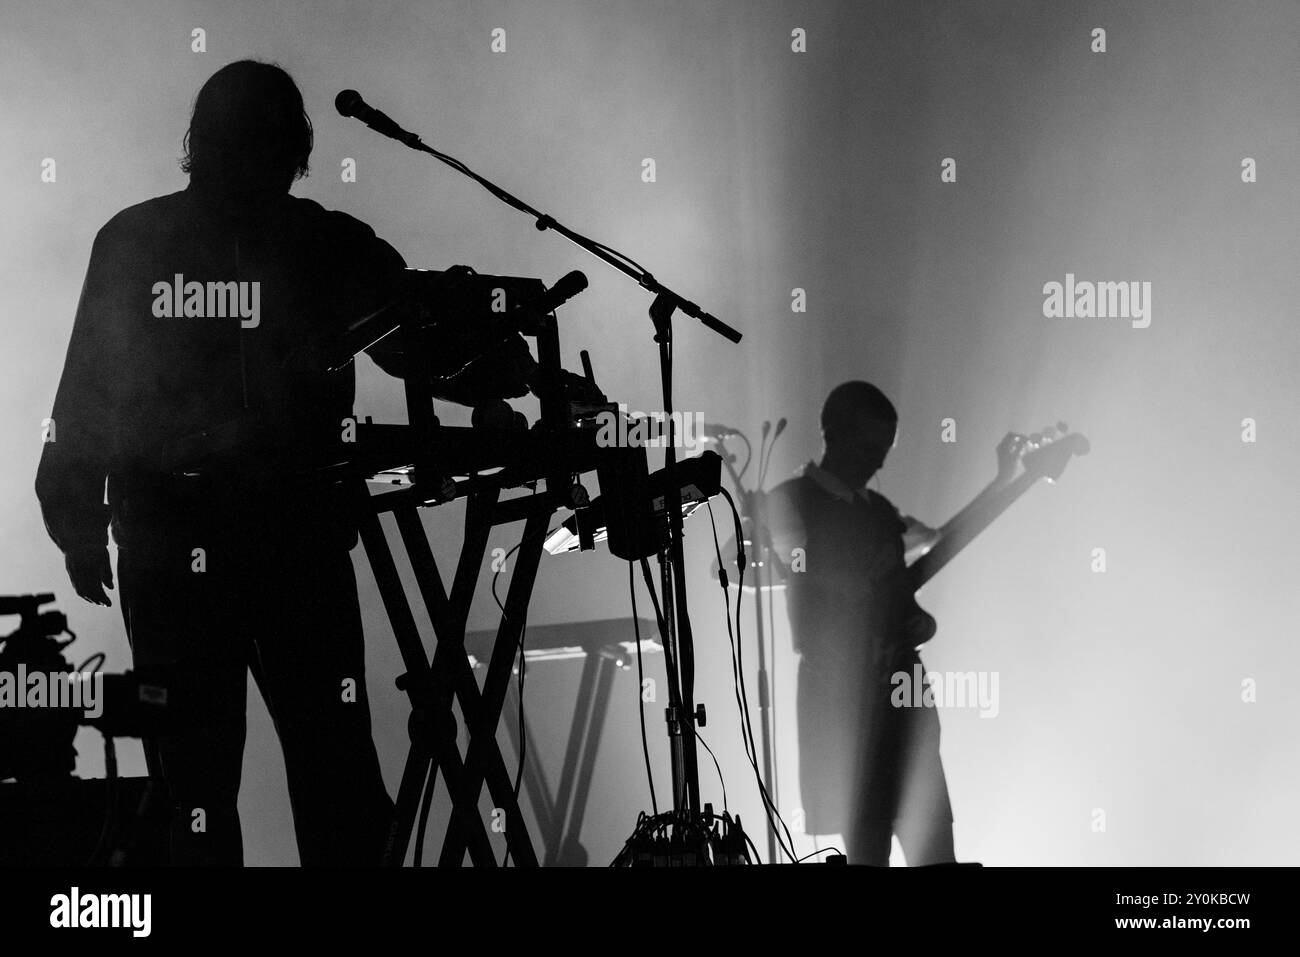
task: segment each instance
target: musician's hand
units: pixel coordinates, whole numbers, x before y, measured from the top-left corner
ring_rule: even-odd
[[[918,646],[932,639],[937,631],[937,622],[935,618],[914,602],[906,623],[906,628],[909,641],[912,647]]]
[[[501,399],[521,397],[529,392],[527,379],[536,365],[524,339],[516,335],[506,340],[494,351],[475,358],[453,375],[442,378],[435,385],[435,395],[463,405],[478,406]]]
[[[905,526],[902,535],[905,561],[909,562],[930,549],[938,540],[940,536],[939,531],[928,526],[911,516],[901,516]]]
[[[86,601],[99,605],[111,607],[112,603],[105,593],[104,588],[114,589],[114,584],[111,564],[107,546],[74,549],[65,554],[65,565],[75,592]]]
[[[501,351],[496,356],[498,376],[498,387],[501,399],[518,398],[526,395],[531,391],[527,381],[538,367],[526,341],[521,335],[515,334],[506,340]]]
[[[1018,433],[1008,432],[999,443],[996,449],[997,461],[997,476],[996,481],[1002,485],[1012,480],[1015,474],[1027,440],[1026,436]]]

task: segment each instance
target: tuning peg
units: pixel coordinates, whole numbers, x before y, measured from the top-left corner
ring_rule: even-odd
[[[1043,437],[1041,433],[1034,432],[1028,438],[1028,442],[1030,446],[1037,447],[1042,444]]]
[[[1044,441],[1050,443],[1056,439],[1057,431],[1053,426],[1049,426],[1044,429],[1043,434]]]
[[[1068,433],[1069,431],[1068,425],[1062,421],[1057,423],[1057,430],[1063,435]]]

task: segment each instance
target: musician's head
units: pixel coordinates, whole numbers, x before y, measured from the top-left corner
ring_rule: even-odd
[[[897,437],[898,414],[890,400],[873,384],[856,380],[843,383],[832,390],[824,403],[821,414],[821,425],[825,449],[823,465],[855,488],[865,484],[882,466]]]
[[[313,129],[298,88],[289,74],[277,65],[243,59],[222,67],[205,82],[196,97],[188,130],[184,138],[184,155],[181,165],[196,186],[232,193],[287,192],[292,182],[308,173],[308,158],[313,146]]]

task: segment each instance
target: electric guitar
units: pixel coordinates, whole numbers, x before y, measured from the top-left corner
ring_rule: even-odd
[[[1041,479],[1053,484],[1060,478],[1073,456],[1088,454],[1090,447],[1088,440],[1081,433],[1070,433],[1062,422],[1057,428],[1029,435],[1017,453],[1023,471],[1017,477],[999,488],[979,497],[942,527],[934,544],[908,567],[910,591],[916,592],[1013,503]]]
[[[1090,443],[1081,433],[1070,433],[1064,422],[1055,427],[1030,435],[1012,453],[1022,466],[1022,472],[1009,482],[985,491],[941,528],[933,544],[906,568],[906,588],[911,601],[907,613],[907,641],[913,648],[932,638],[937,628],[935,621],[915,600],[915,593],[1011,505],[1041,479],[1053,484],[1059,479],[1072,457],[1089,453]]]

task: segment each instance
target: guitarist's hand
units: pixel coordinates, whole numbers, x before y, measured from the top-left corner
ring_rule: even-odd
[[[905,526],[902,534],[904,551],[904,560],[909,563],[930,549],[938,540],[941,533],[910,516],[901,516]]]
[[[994,483],[1004,485],[1010,482],[1014,477],[1027,441],[1026,436],[1018,433],[1008,432],[999,443],[996,449],[997,461],[997,475]]]
[[[913,600],[908,611],[905,626],[909,645],[914,648],[932,639],[937,631],[937,620]]]

